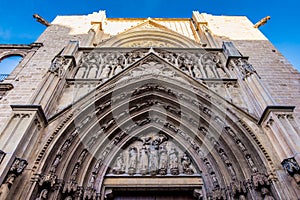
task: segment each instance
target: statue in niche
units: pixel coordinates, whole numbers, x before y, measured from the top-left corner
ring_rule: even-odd
[[[261,193],[263,197],[263,200],[275,200],[273,196],[271,195],[269,190],[265,187],[264,186],[261,190]]]
[[[140,172],[142,175],[146,175],[148,172],[148,163],[149,165],[148,151],[146,147],[147,146],[143,146],[141,150],[140,151]]]
[[[123,155],[121,152],[120,155],[116,158],[116,162],[115,165],[112,170],[112,173],[117,174],[121,174],[125,173],[125,166],[124,162]]]
[[[55,173],[56,169],[58,166],[61,160],[61,155],[57,155],[54,161],[53,162],[53,163],[50,169],[50,172]]]
[[[82,164],[83,161],[87,155],[87,150],[86,149],[82,151],[77,161],[77,163]]]
[[[128,174],[133,175],[136,173],[137,159],[137,148],[132,146],[132,147],[129,148],[129,153],[128,168]]]
[[[114,75],[115,75],[121,72],[123,69],[121,65],[117,65],[114,70]]]
[[[93,175],[91,176],[88,184],[88,188],[93,188],[95,182],[96,176],[95,174],[91,174]]]
[[[161,175],[165,175],[167,174],[168,162],[168,158],[166,146],[166,142],[165,144],[161,145],[159,151],[160,156],[159,169],[159,174]]]
[[[43,200],[47,199],[48,195],[48,190],[47,189],[43,189],[40,194],[38,198],[35,199],[38,200]]]
[[[246,158],[246,159],[253,172],[258,172],[258,170],[255,165],[249,153],[248,155],[247,153]]]
[[[237,138],[236,143],[237,143],[239,147],[243,152],[247,150],[243,143],[238,139]]]
[[[76,164],[72,172],[71,176],[71,180],[75,180],[79,170],[80,166],[79,164]]]
[[[169,155],[169,161],[170,171],[172,175],[177,175],[179,174],[178,163],[178,152],[173,146],[170,150]]]
[[[229,160],[227,155],[223,149],[221,147],[219,150],[219,153],[222,159],[225,163],[226,163],[230,162],[227,160]]]
[[[63,200],[72,200],[74,199],[70,196],[68,196]]]
[[[213,169],[210,163],[207,158],[204,158],[203,160],[209,173],[210,173],[214,170]]]
[[[213,171],[211,174],[212,181],[215,188],[219,187],[219,184],[215,173]]]
[[[2,184],[0,188],[0,199],[6,199],[7,195],[8,197],[9,191],[14,182],[16,178],[16,175],[14,174],[9,174],[5,182],[5,183]]]
[[[183,168],[183,173],[185,174],[189,174],[189,175],[194,173],[193,169],[191,167],[191,161],[189,157],[188,157],[186,153],[185,153],[181,159],[181,163]]]
[[[153,140],[149,148],[149,170],[151,175],[153,175],[157,174],[158,169],[159,157],[158,151],[159,147],[159,138],[155,138],[157,139]]]
[[[236,174],[233,167],[231,163],[230,162],[227,166],[229,171],[232,178],[232,179],[236,179]]]
[[[99,78],[101,79],[105,79],[109,78],[110,70],[111,72],[111,67],[109,65],[105,65],[105,67],[103,69],[101,74]]]
[[[193,70],[195,78],[202,78],[202,74],[200,70],[199,69],[199,65],[198,67],[197,65],[193,67]]]

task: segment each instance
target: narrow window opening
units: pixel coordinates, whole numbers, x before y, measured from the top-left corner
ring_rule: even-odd
[[[0,82],[1,82],[6,79],[9,75],[21,61],[23,58],[22,56],[18,55],[14,55],[6,57],[5,58],[0,60]]]

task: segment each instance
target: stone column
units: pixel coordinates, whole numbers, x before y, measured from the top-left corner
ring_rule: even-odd
[[[68,45],[64,49],[61,54],[57,56],[53,59],[50,67],[44,78],[30,102],[33,104],[40,105],[42,106],[47,116],[50,113],[54,103],[65,86],[66,78],[70,78],[69,77],[72,71],[72,67],[76,65],[75,54],[78,48],[78,41],[70,41]]]
[[[224,54],[227,59],[227,66],[232,65],[233,74],[238,80],[239,85],[247,92],[247,96],[249,96],[249,103],[256,115],[260,117],[268,106],[272,106],[276,104],[271,96],[260,80],[260,78],[253,66],[248,62],[248,58],[241,55],[231,42],[223,42],[223,46]]]
[[[13,111],[10,119],[0,136],[0,149],[6,153],[0,165],[0,184],[3,182],[11,167],[17,156],[19,158],[26,159],[30,156],[30,152],[35,147],[30,144],[35,144],[38,138],[41,128],[46,125],[47,121],[42,110],[40,106],[32,105],[11,105]]]

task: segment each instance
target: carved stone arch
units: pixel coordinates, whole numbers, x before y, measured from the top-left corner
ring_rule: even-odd
[[[117,35],[99,44],[99,46],[104,47],[178,47],[176,48],[183,47],[200,47],[202,45],[193,40],[170,29],[151,19],[149,19],[136,26],[132,27]]]
[[[23,58],[26,56],[26,53],[22,52],[5,52],[1,54],[0,55],[0,60],[2,60],[12,56],[19,56]]]
[[[250,179],[251,170],[245,161],[237,163],[238,159],[235,154],[244,155],[244,154],[234,152],[239,148],[234,137],[227,133],[223,129],[217,130],[218,123],[214,121],[218,117],[224,121],[222,127],[230,127],[235,133],[237,137],[237,131],[242,135],[246,135],[245,131],[235,124],[237,120],[230,115],[224,115],[224,111],[229,107],[235,110],[238,116],[244,114],[226,102],[202,85],[190,79],[191,88],[186,88],[182,86],[184,79],[189,77],[177,69],[171,68],[182,78],[174,81],[172,77],[167,78],[161,75],[157,75],[141,76],[137,79],[126,79],[126,83],[113,87],[118,76],[126,76],[132,70],[140,65],[130,67],[111,80],[110,84],[103,85],[96,90],[96,95],[91,98],[88,96],[73,106],[77,113],[67,127],[58,134],[55,143],[52,145],[44,159],[44,166],[40,167],[41,178],[51,172],[51,168],[65,141],[71,137],[73,142],[69,147],[70,148],[59,163],[57,170],[53,173],[56,177],[55,180],[64,179],[67,186],[72,172],[77,163],[81,163],[81,167],[75,180],[78,187],[83,187],[86,193],[90,192],[94,195],[101,190],[88,187],[90,176],[93,172],[93,168],[97,163],[97,159],[93,158],[96,151],[103,154],[110,147],[112,143],[105,143],[87,154],[83,163],[79,162],[81,153],[86,149],[84,142],[86,138],[90,138],[92,133],[103,129],[104,138],[98,138],[99,142],[106,138],[111,141],[116,138],[117,134],[121,132],[118,128],[116,123],[110,120],[117,116],[112,115],[111,103],[115,102],[120,106],[127,103],[133,102],[133,105],[129,106],[128,109],[132,108],[138,104],[136,101],[140,99],[150,99],[157,100],[164,99],[169,102],[168,106],[176,107],[178,103],[175,99],[180,98],[190,114],[196,106],[192,103],[198,102],[197,106],[202,109],[191,118],[203,119],[203,127],[212,126],[221,137],[218,141],[220,146],[214,144],[214,140],[209,137],[206,141],[202,138],[208,134],[201,135],[203,130],[193,124],[188,118],[181,120],[182,113],[177,112],[175,108],[167,112],[154,108],[149,105],[147,109],[137,110],[131,112],[131,116],[143,120],[147,119],[147,112],[152,111],[166,117],[176,128],[161,126],[157,123],[144,121],[136,122],[140,127],[133,131],[137,135],[145,127],[161,129],[179,141],[182,146],[188,149],[193,159],[197,161],[198,168],[205,172],[207,177],[203,178],[206,192],[216,194],[223,188],[227,187],[231,180],[228,171],[225,167],[233,166],[238,174],[238,178]],[[196,154],[196,150],[192,148],[192,143],[188,143],[180,142],[176,135],[178,134],[178,123],[186,128],[180,131],[188,131],[190,136],[196,138],[196,145],[204,145],[208,146],[213,144],[213,149],[207,157]],[[254,164],[262,166],[265,165],[266,161],[257,150],[254,142],[250,140],[247,146],[255,156],[259,157]],[[128,135],[121,139],[121,143],[117,143],[113,153],[110,149],[107,154],[112,161],[118,151],[117,147],[121,147],[130,141],[132,136]],[[128,99],[122,99],[122,92],[115,96],[111,94],[115,91],[114,90],[127,92],[129,89],[134,89]],[[84,136],[79,138],[76,134],[72,139],[71,135],[75,132],[77,127],[84,132]],[[108,169],[103,168],[98,174],[103,177]],[[230,159],[230,162],[224,160],[222,152],[225,152]],[[204,168],[208,160],[213,171]],[[204,106],[208,106],[215,114],[210,114]],[[192,94],[196,97],[193,101],[187,97]],[[101,188],[101,176],[97,183],[99,188]],[[238,138],[246,144],[247,139]],[[193,86],[197,86],[198,90],[192,91]],[[267,169],[260,169],[262,173],[266,173]],[[222,100],[224,104],[217,105]],[[124,124],[130,119],[124,119]],[[76,189],[76,193],[81,192]],[[148,83],[144,89],[145,83]],[[43,177],[41,182],[43,186]],[[62,196],[67,193],[61,193]],[[250,117],[245,115],[242,117]],[[75,191],[71,192],[75,195]],[[218,182],[214,180],[216,178]]]
[[[20,56],[24,58],[25,56],[33,50],[35,51],[38,48],[42,46],[42,44],[40,43],[33,43],[29,45],[11,45],[1,44],[0,47],[0,61],[5,58],[11,56]]]

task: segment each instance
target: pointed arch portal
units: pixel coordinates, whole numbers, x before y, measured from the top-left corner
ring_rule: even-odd
[[[243,127],[236,123],[239,115],[252,120],[250,116],[180,70],[153,53],[149,53],[142,59],[134,63],[123,71],[74,104],[68,110],[73,110],[70,121],[57,133],[37,168],[40,180],[38,185],[34,186],[35,194],[40,192],[45,188],[58,184],[60,189],[50,192],[49,199],[73,199],[78,197],[86,199],[130,199],[130,195],[139,195],[149,199],[159,191],[167,199],[178,193],[187,195],[179,199],[210,199],[214,198],[225,199],[228,195],[239,198],[247,197],[251,199],[253,194],[244,189],[249,186],[249,179],[265,187],[269,187],[266,175],[268,162],[256,143]],[[224,193],[227,186],[231,187],[232,194]]]

